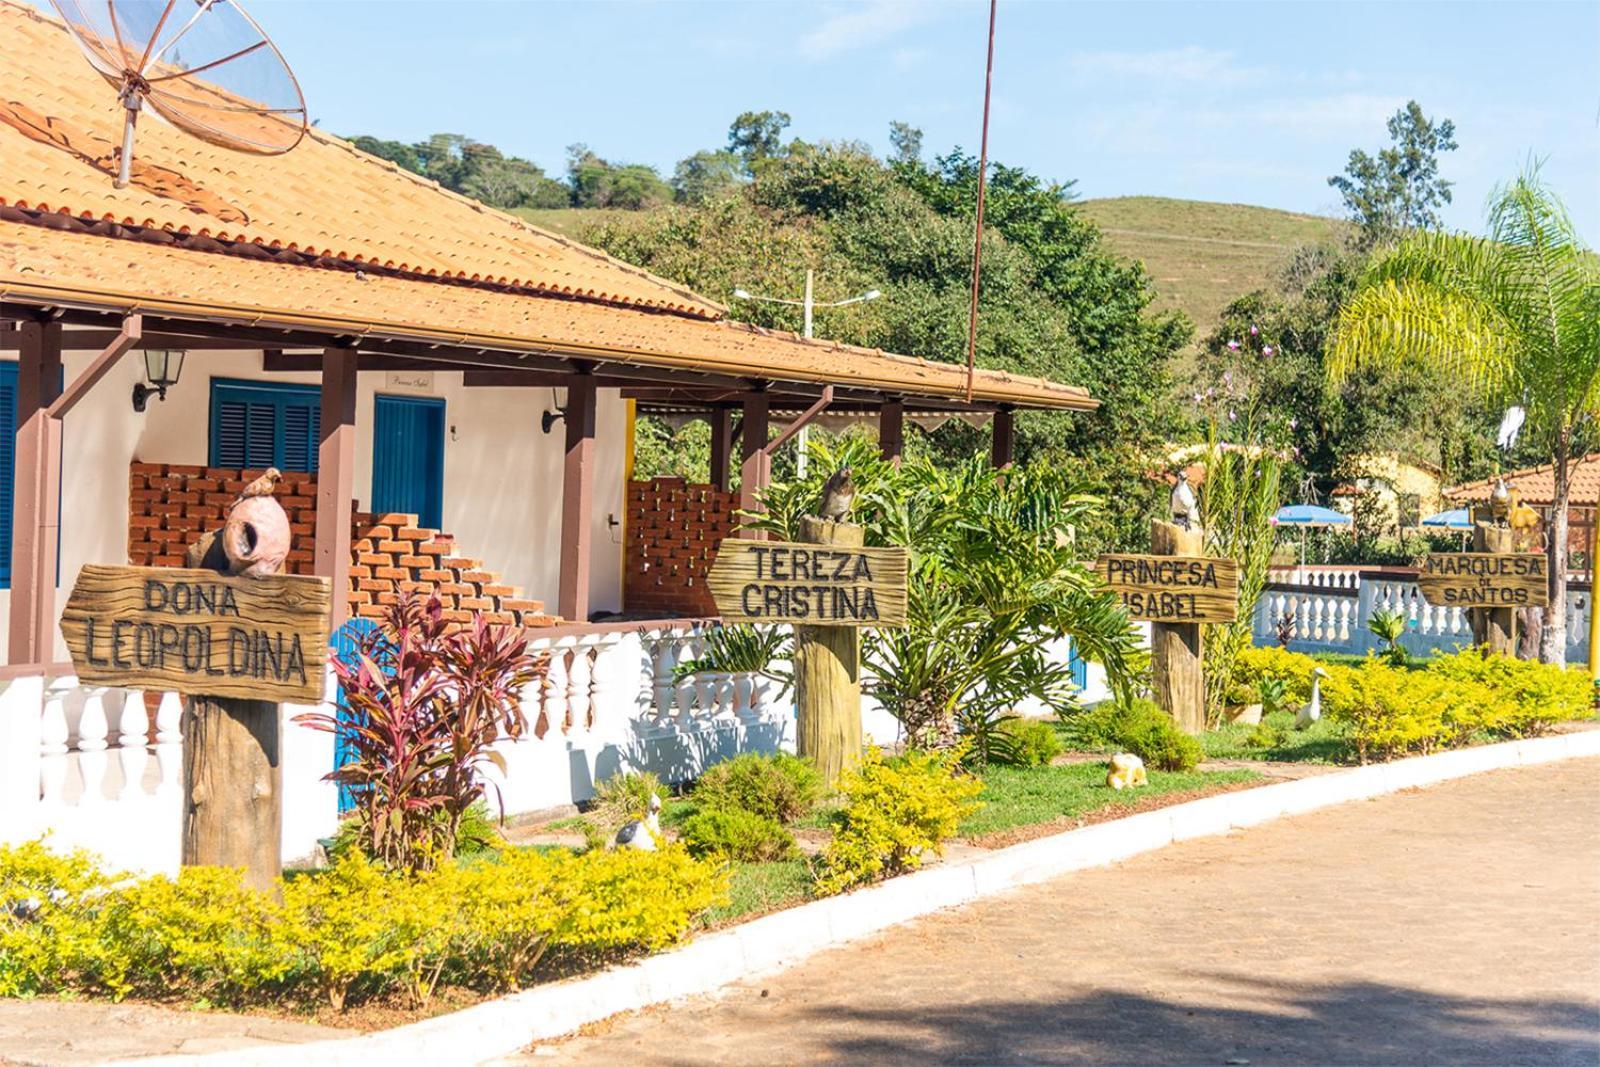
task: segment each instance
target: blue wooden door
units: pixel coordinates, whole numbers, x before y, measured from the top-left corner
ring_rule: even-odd
[[[1075,641],[1071,643],[1069,657],[1069,667],[1072,682],[1080,692],[1087,688],[1088,668],[1088,661],[1079,655]]]
[[[376,624],[372,619],[350,619],[333,633],[330,645],[330,654],[345,666],[353,666],[357,663],[361,645],[366,636],[376,629]],[[335,734],[334,771],[342,767],[354,756],[346,735],[342,730]],[[337,718],[341,724],[352,722],[352,713],[341,685],[336,696]],[[338,809],[341,815],[355,807],[356,800],[353,790],[341,784],[338,797]],[[386,666],[380,662],[381,668]]]
[[[373,463],[371,509],[377,513],[418,514],[421,527],[436,529],[441,525],[444,439],[444,401],[439,399],[384,396],[375,397]]]

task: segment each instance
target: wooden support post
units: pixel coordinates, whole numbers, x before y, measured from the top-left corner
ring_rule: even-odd
[[[331,626],[335,631],[348,619],[354,486],[355,416],[357,377],[357,351],[350,347],[330,347],[323,353],[314,566],[314,574],[331,579]]]
[[[1202,628],[1198,623],[1151,623],[1152,678],[1154,701],[1172,716],[1180,728],[1191,734],[1202,733],[1206,726]],[[1203,554],[1203,539],[1200,532],[1183,529],[1169,522],[1155,520],[1151,527],[1151,553],[1155,555],[1199,556]]]
[[[726,491],[730,486],[731,460],[733,445],[733,424],[732,411],[725,407],[718,407],[711,413],[710,420],[711,435],[710,452],[710,483],[719,489]]]
[[[1003,407],[995,412],[992,423],[992,444],[991,453],[992,465],[997,469],[1003,469],[1011,465],[1014,459],[1014,411],[1008,407]]]
[[[183,803],[181,861],[184,866],[243,867],[245,884],[260,891],[273,892],[282,868],[281,843],[283,818],[280,705],[271,701],[193,694],[185,698],[185,712],[181,718]],[[185,564],[191,568],[206,568],[229,574],[229,563],[216,532],[211,532],[187,550]]]
[[[741,449],[741,482],[739,507],[745,511],[755,511],[758,505],[758,491],[767,485],[770,474],[769,462],[765,449],[770,430],[770,397],[763,391],[746,394],[743,406]],[[757,537],[754,531],[743,531],[741,536]]]
[[[1471,621],[1475,643],[1485,645],[1493,652],[1516,657],[1516,624],[1517,608],[1471,608]],[[1474,524],[1473,547],[1474,552],[1487,552],[1501,554],[1514,552],[1514,531],[1488,522],[1479,521]]]
[[[596,385],[592,375],[579,375],[568,389],[564,421],[565,445],[558,610],[564,620],[581,623],[588,620],[593,498],[593,459],[596,428]]]
[[[859,629],[845,626],[833,627],[797,625],[793,665],[797,700],[797,753],[812,758],[828,787],[832,789],[842,771],[858,763],[863,741],[859,671]],[[799,542],[859,549],[864,543],[864,530],[858,526],[807,516],[800,519]]]
[[[11,664],[47,663],[53,661],[61,473],[61,422],[47,414],[62,390],[62,328],[59,322],[23,322],[20,331],[14,464],[12,564],[8,659]]]
[[[879,442],[881,455],[898,467],[902,457],[904,445],[904,404],[902,400],[885,400],[879,407]]]

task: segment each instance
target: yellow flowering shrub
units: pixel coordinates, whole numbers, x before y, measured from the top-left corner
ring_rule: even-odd
[[[510,848],[502,851],[496,858],[466,867],[447,867],[440,876],[451,880],[457,927],[453,953],[466,981],[504,991],[516,990],[526,982],[550,946],[551,938],[560,928],[569,908],[565,877],[574,857],[567,853],[547,854],[531,850]]]
[[[687,933],[698,915],[727,899],[729,875],[717,866],[694,859],[683,846],[671,845],[651,853],[630,850],[592,851],[574,858],[565,870],[559,886],[567,912],[553,940],[556,945],[581,951],[654,950],[676,943]]]
[[[1346,728],[1361,760],[1393,758],[1467,743],[1473,735],[1512,714],[1509,697],[1478,682],[1460,680],[1428,671],[1408,671],[1370,660],[1358,669],[1332,670],[1321,686],[1326,714]]]
[[[79,849],[65,854],[50,851],[42,841],[37,840],[0,848],[0,996],[22,996],[86,987],[104,990],[119,998],[128,992],[124,979],[127,968],[122,952],[102,941],[98,902],[118,876],[101,870],[93,856]]]
[[[954,835],[962,819],[979,805],[974,800],[983,788],[980,780],[959,770],[960,751],[914,751],[888,759],[874,746],[865,753],[859,766],[841,776],[839,787],[847,802],[838,817],[833,838],[824,853],[816,885],[819,893],[833,893],[919,867],[926,853],[942,854],[943,842]]]
[[[1486,655],[1479,650],[1468,649],[1452,655],[1437,657],[1429,662],[1427,672],[1455,680],[1485,685],[1505,697],[1493,721],[1484,721],[1484,728],[1495,735],[1512,738],[1537,736],[1547,732],[1557,722],[1593,717],[1593,687],[1587,672],[1579,667],[1564,667],[1499,655]]]
[[[1253,696],[1258,690],[1259,681],[1266,676],[1279,679],[1285,683],[1285,698],[1293,707],[1303,704],[1310,699],[1312,669],[1320,665],[1327,671],[1333,669],[1306,654],[1293,652],[1277,646],[1257,647],[1251,646],[1240,651],[1234,663],[1232,683],[1243,686],[1248,696]]]

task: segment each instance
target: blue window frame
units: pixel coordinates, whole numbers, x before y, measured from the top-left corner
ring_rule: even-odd
[[[276,467],[283,471],[316,472],[320,423],[320,390],[315,386],[279,383],[213,379],[211,388],[209,464],[214,467],[249,469]]]

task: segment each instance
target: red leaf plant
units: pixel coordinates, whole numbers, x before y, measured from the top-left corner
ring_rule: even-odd
[[[501,737],[519,738],[529,726],[521,708],[521,690],[544,675],[548,658],[530,651],[526,631],[489,624],[480,613],[465,625],[445,621],[440,599],[405,593],[386,613],[350,662],[333,661],[333,668],[346,697],[347,713],[312,712],[294,720],[340,736],[352,757],[325,778],[348,788],[355,799],[363,846],[374,858],[391,867],[424,871],[453,855],[461,819],[468,808],[486,793],[481,771],[490,763],[505,773],[505,760],[492,746]]]

